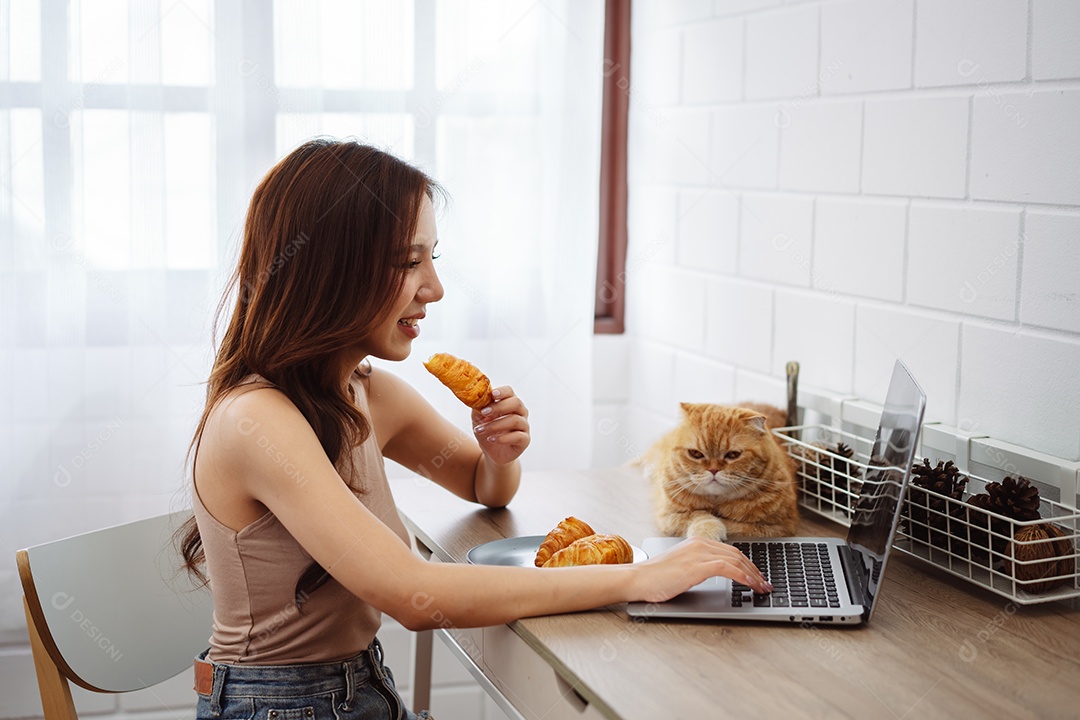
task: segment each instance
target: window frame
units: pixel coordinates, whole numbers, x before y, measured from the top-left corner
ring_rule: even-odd
[[[606,0],[604,28],[604,68],[602,88],[601,152],[599,199],[599,229],[594,319],[594,334],[622,334],[625,330],[626,261],[627,249],[627,150],[629,106],[631,5],[630,0]]]

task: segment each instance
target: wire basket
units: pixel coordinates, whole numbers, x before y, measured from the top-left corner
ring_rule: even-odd
[[[901,509],[902,520],[893,547],[1020,604],[1033,604],[1080,597],[1080,575],[1077,571],[1080,543],[1080,512],[1076,508],[1040,497],[1040,520],[1020,521],[973,506],[965,501],[909,484]],[[848,527],[868,467],[873,440],[826,425],[803,425],[780,428],[774,431],[798,463],[799,505]],[[988,480],[968,473],[967,495],[982,492]]]

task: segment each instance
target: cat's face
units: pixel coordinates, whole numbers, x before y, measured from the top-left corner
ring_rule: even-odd
[[[762,475],[768,462],[769,443],[772,442],[765,425],[765,418],[754,411],[717,405],[682,403],[684,420],[675,433],[669,459],[677,474],[669,480],[680,485],[679,489],[700,495],[738,497],[762,490]]]

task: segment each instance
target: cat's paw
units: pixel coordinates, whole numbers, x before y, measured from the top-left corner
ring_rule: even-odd
[[[724,541],[728,535],[727,525],[720,519],[711,515],[709,516],[700,516],[691,521],[688,526],[686,533],[687,537],[703,537],[719,541]]]

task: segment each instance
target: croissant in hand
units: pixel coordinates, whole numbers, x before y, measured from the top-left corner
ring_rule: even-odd
[[[560,550],[544,563],[543,567],[564,567],[582,565],[629,563],[633,561],[633,550],[623,537],[616,535],[598,535],[594,534],[577,540],[567,547]]]
[[[470,362],[446,353],[437,353],[424,363],[425,368],[450,389],[463,403],[477,410],[489,405],[493,400],[491,383],[486,375]]]
[[[537,567],[542,567],[556,552],[567,547],[577,540],[594,534],[594,530],[586,523],[570,515],[562,521],[545,537],[539,548],[534,562]]]

